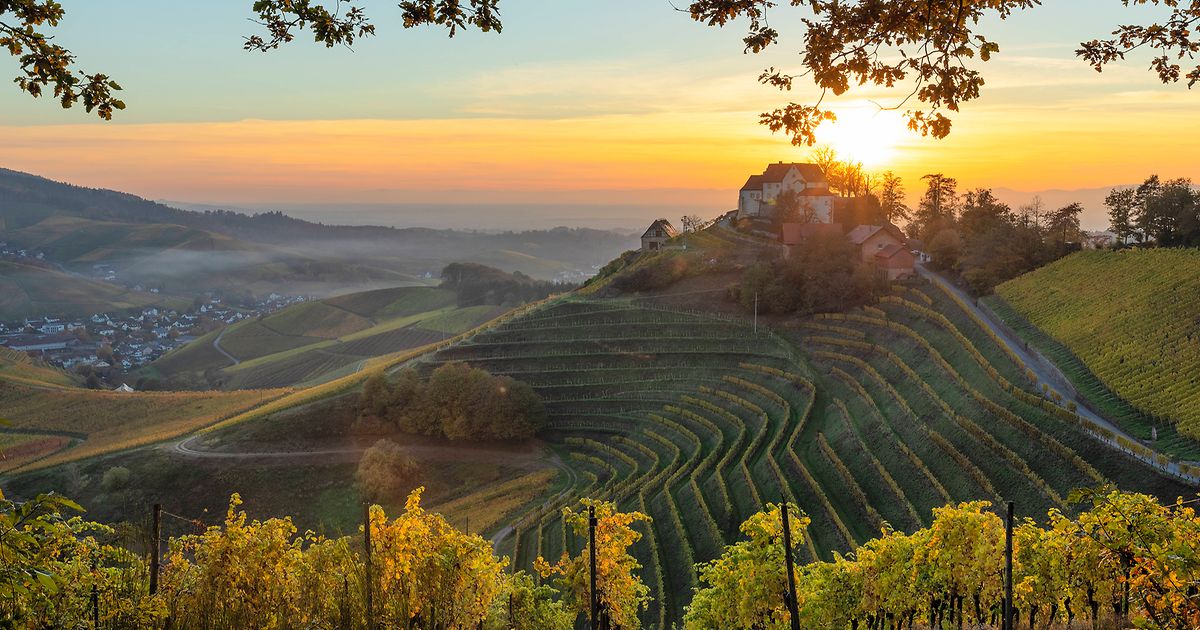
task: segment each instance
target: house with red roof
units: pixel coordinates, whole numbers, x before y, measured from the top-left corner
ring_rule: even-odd
[[[863,262],[874,266],[888,281],[913,275],[916,261],[908,245],[908,240],[901,229],[890,223],[883,225],[859,225],[846,235],[851,243],[858,247]]]
[[[843,230],[841,223],[784,223],[781,227],[780,241],[785,248],[785,257],[790,258],[797,248],[801,247],[808,241],[814,237],[818,238],[831,235],[842,236]]]
[[[785,191],[791,191],[801,198],[801,203],[811,210],[814,223],[831,223],[834,202],[837,197],[829,189],[828,181],[820,168],[816,164],[778,162],[767,167],[761,175],[751,175],[739,192],[738,219],[769,218],[773,215],[776,199]]]
[[[882,249],[876,252],[874,256],[874,261],[876,269],[884,278],[890,281],[913,276],[915,272],[915,255],[906,247],[893,244],[888,244]]]

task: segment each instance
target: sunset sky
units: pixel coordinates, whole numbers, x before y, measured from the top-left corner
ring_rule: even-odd
[[[106,71],[123,84],[129,109],[109,124],[23,95],[0,81],[0,165],[88,186],[118,189],[155,199],[256,208],[304,208],[333,221],[339,209],[369,203],[379,221],[398,225],[438,223],[429,207],[501,204],[514,209],[512,225],[596,223],[689,208],[708,216],[736,205],[736,188],[771,160],[805,160],[806,152],[757,124],[757,114],[786,102],[812,100],[809,88],[787,95],[757,84],[756,75],[768,65],[796,68],[801,10],[778,9],[772,22],[783,34],[783,43],[767,55],[742,55],[742,24],[724,31],[701,26],[663,0],[503,0],[504,34],[466,33],[451,40],[441,31],[404,31],[394,2],[364,2],[379,33],[349,50],[314,45],[306,36],[269,55],[241,51],[242,36],[252,33],[248,0],[166,1],[161,0],[63,1],[69,17],[55,33],[79,56],[86,71]],[[964,184],[1027,191],[1090,189],[1137,182],[1153,171],[1167,177],[1192,176],[1200,164],[1197,92],[1157,83],[1140,57],[1098,75],[1073,56],[1079,41],[1105,35],[1114,24],[1154,12],[1125,9],[1118,0],[1057,0],[1007,21],[982,27],[1001,44],[1001,54],[985,66],[985,96],[958,113],[951,138],[939,141],[908,135],[896,114],[878,111],[867,99],[895,102],[901,91],[859,90],[833,102],[844,121],[822,133],[823,140],[878,170],[893,168],[916,190],[920,174],[944,171]],[[16,62],[0,57],[0,77],[16,75]],[[1098,227],[1100,208],[1090,201],[1088,227]],[[503,226],[507,217],[490,217],[481,227]]]

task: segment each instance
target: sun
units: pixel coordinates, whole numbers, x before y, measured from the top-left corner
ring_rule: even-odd
[[[901,114],[895,111],[883,110],[872,104],[865,104],[858,107],[835,110],[837,122],[826,122],[818,128],[815,135],[818,144],[832,146],[840,159],[862,163],[865,168],[874,169],[887,165],[891,160],[909,132]]]

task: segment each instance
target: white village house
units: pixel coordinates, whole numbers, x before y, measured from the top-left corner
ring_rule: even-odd
[[[774,205],[779,195],[785,191],[793,191],[813,213],[813,222],[831,223],[836,195],[830,191],[828,181],[820,168],[816,164],[779,162],[769,165],[761,175],[751,175],[740,191],[737,219],[756,218],[769,218],[773,213]]]

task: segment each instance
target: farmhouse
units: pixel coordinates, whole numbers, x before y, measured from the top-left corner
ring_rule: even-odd
[[[667,219],[660,218],[653,222],[649,228],[645,231],[641,238],[641,249],[644,251],[655,251],[661,249],[667,241],[679,235],[679,233]]]
[[[905,277],[912,276],[914,272],[915,258],[911,251],[905,247],[894,244],[888,244],[874,255],[875,266],[880,275],[889,281],[893,281]]]
[[[773,215],[776,201],[782,192],[791,191],[800,197],[801,205],[812,212],[812,222],[831,223],[836,196],[829,189],[828,179],[816,164],[778,162],[767,167],[762,174],[750,176],[739,193],[737,219],[756,218],[769,218]]]
[[[874,265],[881,275],[891,281],[914,274],[915,258],[910,249],[907,238],[899,228],[889,223],[885,225],[861,225],[850,231],[847,237],[851,243],[858,246],[862,262]]]
[[[842,225],[838,223],[786,223],[781,226],[780,239],[785,248],[785,257],[790,258],[794,253],[796,249],[812,238],[827,235],[843,235]]]
[[[888,246],[893,244],[902,248],[906,246],[907,238],[899,228],[891,224],[885,225],[861,225],[856,227],[848,233],[847,237],[851,243],[859,248],[862,261],[866,263],[873,263],[875,255]]]

